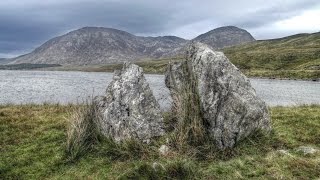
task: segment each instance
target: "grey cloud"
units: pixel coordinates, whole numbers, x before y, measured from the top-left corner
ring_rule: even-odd
[[[258,10],[258,11],[246,14],[245,17],[232,19],[233,24],[247,28],[256,28],[281,20],[297,15],[305,10],[313,7],[318,4],[320,4],[320,2],[316,0],[311,0],[309,1],[295,1],[286,4],[282,3],[277,4],[270,7],[268,7]]]
[[[175,32],[175,35],[192,37],[204,32],[204,29],[195,30],[183,29],[183,27],[193,28],[193,24],[205,22],[200,28],[204,27],[208,30],[224,25],[233,25],[252,30],[263,27],[276,21],[296,15],[320,3],[318,0],[294,0],[290,1],[274,0],[269,1],[261,0],[244,0],[240,1],[228,0],[220,0],[216,1],[208,0],[201,1],[195,0],[165,0],[161,1],[139,0],[134,1],[130,0],[52,0],[45,1],[39,0],[26,0],[22,2],[15,1],[3,0],[0,4],[0,54],[24,51],[34,48],[52,37],[68,32],[68,31],[86,26],[100,26],[116,28],[127,31],[131,33],[143,35],[163,35],[164,33]]]

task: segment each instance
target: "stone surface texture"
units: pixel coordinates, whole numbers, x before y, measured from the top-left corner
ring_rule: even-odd
[[[166,86],[170,89],[173,100],[178,99],[179,93],[181,89],[190,80],[186,78],[190,73],[194,75],[197,82],[197,90],[199,95],[202,114],[204,120],[208,125],[207,129],[209,134],[215,141],[218,148],[222,149],[234,147],[236,143],[259,129],[268,131],[271,130],[269,113],[265,103],[257,96],[248,79],[241,73],[239,69],[232,64],[223,53],[214,51],[206,45],[199,43],[194,43],[189,46],[186,55],[186,60],[178,63],[169,64],[166,76]],[[176,105],[180,103],[172,102]]]
[[[163,135],[164,132],[163,128],[163,119],[158,102],[156,100],[144,76],[142,68],[134,64],[125,63],[122,70],[114,73],[113,81],[109,85],[106,92],[106,96],[103,96],[96,99],[102,116],[100,123],[103,134],[114,139],[117,142],[127,139],[137,139],[144,142],[149,142],[151,138]]]

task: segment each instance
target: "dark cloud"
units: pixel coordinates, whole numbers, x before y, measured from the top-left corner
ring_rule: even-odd
[[[300,14],[303,12],[320,4],[319,0],[294,0],[290,1],[276,0],[264,1],[266,0],[243,0],[239,1],[227,0],[219,0],[215,1],[209,0],[200,1],[196,0],[164,0],[160,1],[140,0],[51,0],[44,1],[40,0],[26,0],[22,1],[6,0],[0,1],[0,54],[19,54],[22,52],[29,51],[52,37],[63,34],[71,30],[87,26],[99,26],[110,27],[124,30],[134,34],[145,35],[160,35],[171,34],[181,36],[187,38],[191,38],[199,34],[220,26],[227,25],[234,25],[251,30],[260,36],[263,33],[262,28],[280,20],[289,18]],[[268,31],[267,36],[272,36],[272,32]]]

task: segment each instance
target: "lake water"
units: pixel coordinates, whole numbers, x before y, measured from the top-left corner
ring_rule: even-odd
[[[103,95],[108,84],[112,79],[112,73],[88,72],[74,72],[52,71],[0,71],[0,104],[14,104],[37,103],[63,103],[61,104],[82,102],[87,98],[96,95]],[[303,81],[283,80],[257,79],[249,79],[256,90],[258,96],[262,98],[269,106],[283,105],[316,104],[320,104],[320,82]],[[170,102],[168,89],[164,86],[164,75],[145,75],[156,97],[159,101],[162,108],[165,109],[169,106]]]

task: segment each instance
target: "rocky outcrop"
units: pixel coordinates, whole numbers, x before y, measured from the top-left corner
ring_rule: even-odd
[[[249,81],[227,58],[223,53],[214,51],[204,44],[198,43],[193,43],[188,49],[186,56],[186,60],[178,63],[170,64],[166,76],[166,86],[170,89],[173,101],[179,100],[183,90],[188,84],[193,76],[195,80],[195,91],[199,96],[201,113],[203,120],[207,125],[206,129],[208,133],[215,141],[217,146],[221,149],[230,148],[235,146],[235,144],[252,133],[260,129],[269,131],[271,129],[270,124],[270,120],[267,107],[263,101],[257,97],[255,91],[252,87]],[[179,102],[173,102],[176,107],[182,104]]]
[[[163,126],[163,120],[159,105],[154,96],[144,76],[142,68],[134,64],[125,63],[122,70],[114,73],[113,81],[109,85],[105,97],[100,97],[96,100],[102,115],[100,122],[102,133],[107,136],[112,138],[116,141],[121,141],[127,139],[135,139],[147,142],[153,137],[160,136],[164,133]]]

